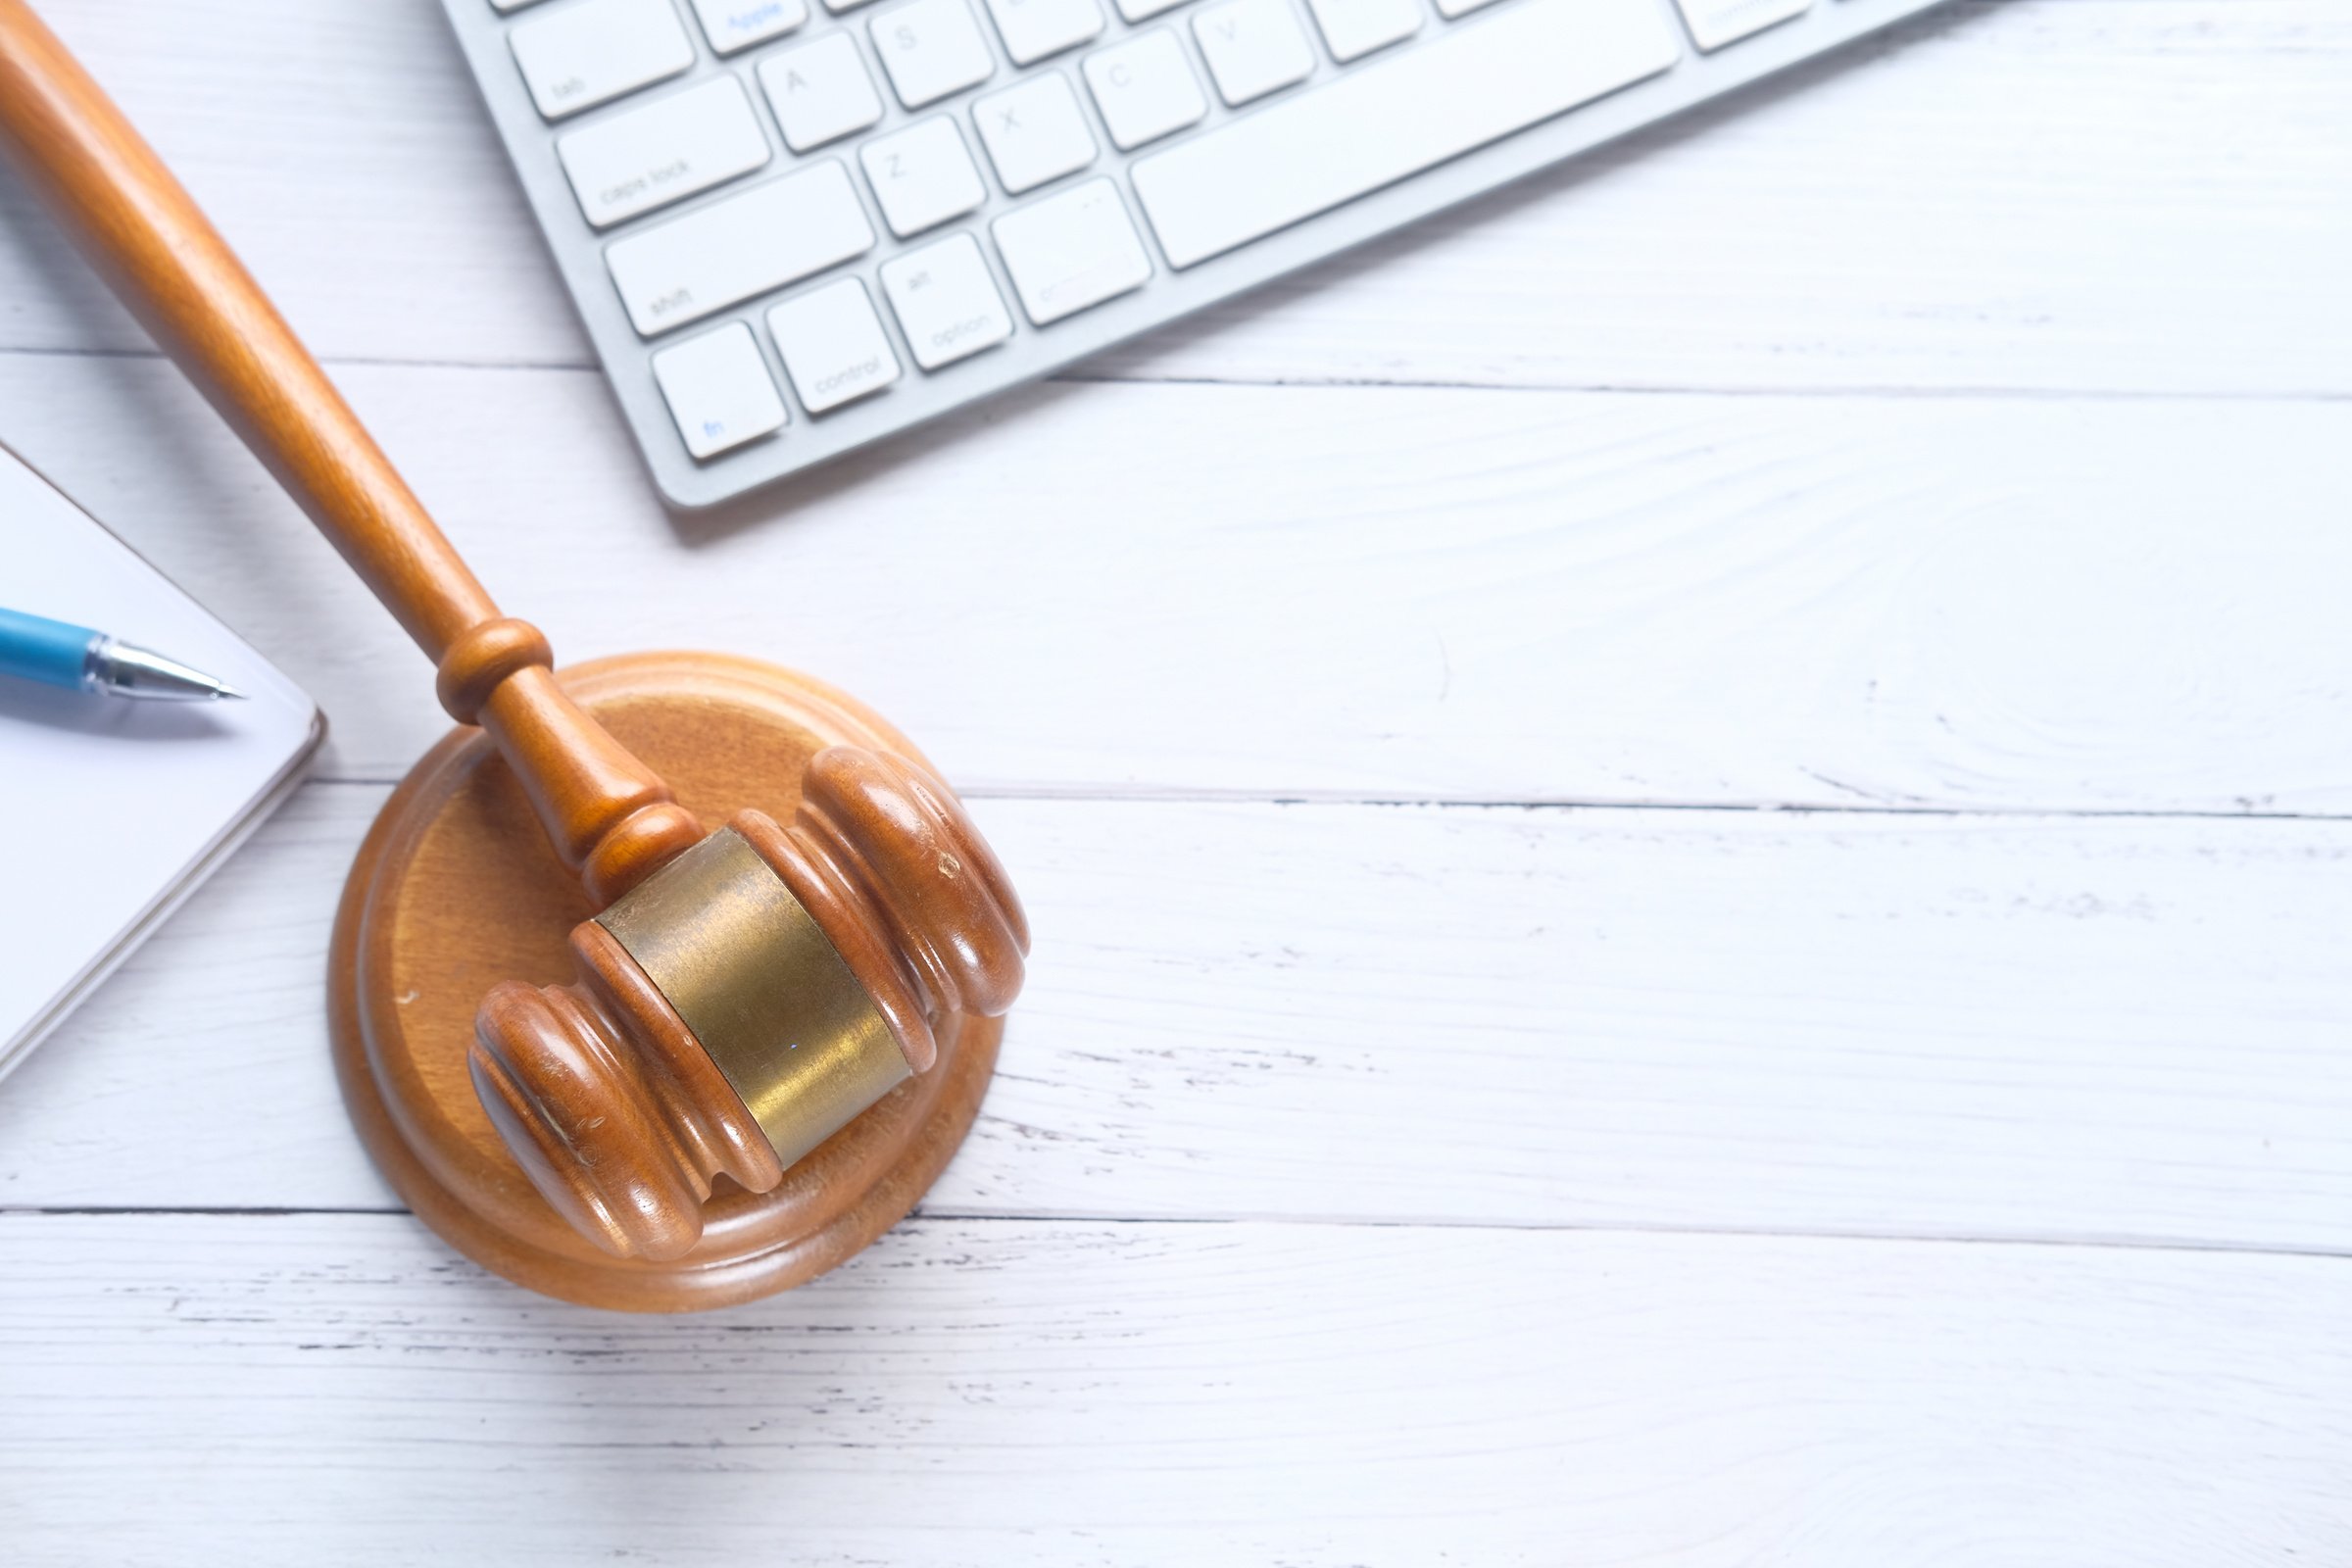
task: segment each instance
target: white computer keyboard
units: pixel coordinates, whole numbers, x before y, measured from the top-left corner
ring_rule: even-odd
[[[677,506],[710,505],[946,412],[1927,8],[1939,0],[444,0],[487,101],[661,490]]]

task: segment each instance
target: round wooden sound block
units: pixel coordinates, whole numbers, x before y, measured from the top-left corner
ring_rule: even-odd
[[[578,1235],[538,1196],[501,1144],[477,1101],[466,1063],[475,1008],[493,983],[511,978],[548,985],[572,977],[567,932],[596,911],[547,844],[520,786],[478,729],[458,729],[410,772],[371,827],[345,888],[330,951],[330,1031],[342,1090],[363,1141],[396,1189],[423,1221],[467,1256],[523,1287],[584,1304],[633,1311],[694,1311],[755,1298],[798,1285],[850,1257],[906,1214],[941,1172],[970,1126],[994,1067],[1003,1020],[963,1017],[941,1030],[936,1065],[897,1088],[788,1171],[777,1189],[754,1195],[719,1176],[701,1240],[683,1258],[661,1262],[613,1257]],[[719,656],[669,652],[599,661],[563,672],[561,682],[582,708],[659,773],[708,829],[748,806],[789,822],[808,760],[836,743],[921,757],[889,723],[842,693],[778,666]]]

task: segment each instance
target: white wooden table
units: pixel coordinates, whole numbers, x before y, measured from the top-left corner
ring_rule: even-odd
[[[789,1297],[694,1320],[633,1320],[536,1299],[463,1262],[400,1209],[348,1132],[324,1053],[321,977],[330,906],[365,824],[441,724],[421,661],[24,202],[0,183],[0,433],[311,685],[335,726],[318,780],[0,1094],[0,1561],[43,1563],[941,1563],[2335,1565],[2352,1561],[2352,16],[2347,0],[2036,0],[1963,4],[1839,65],[1548,178],[726,516],[674,520],[654,503],[429,0],[50,0],[42,7],[207,203],[492,586],[570,656],[712,645],[821,671],[902,721],[965,788],[1029,898],[1038,957],[979,1128],[918,1215],[840,1273]]]

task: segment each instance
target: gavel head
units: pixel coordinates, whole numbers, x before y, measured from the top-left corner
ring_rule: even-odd
[[[932,1065],[940,1034],[963,1014],[1001,1015],[1019,992],[1029,941],[1025,917],[1002,866],[946,786],[903,758],[837,746],[810,760],[791,823],[744,810],[570,934],[578,978],[564,987],[502,983],[481,1004],[469,1064],[476,1091],[497,1131],[541,1195],[583,1235],[616,1256],[681,1257],[702,1235],[702,1205],[719,1174],[756,1193],[773,1188],[792,1164],[906,1078]]]

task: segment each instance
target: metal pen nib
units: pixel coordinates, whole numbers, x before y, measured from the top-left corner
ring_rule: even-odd
[[[84,682],[89,688],[130,698],[174,701],[243,700],[243,694],[216,678],[170,658],[108,636],[93,642],[85,656]]]

